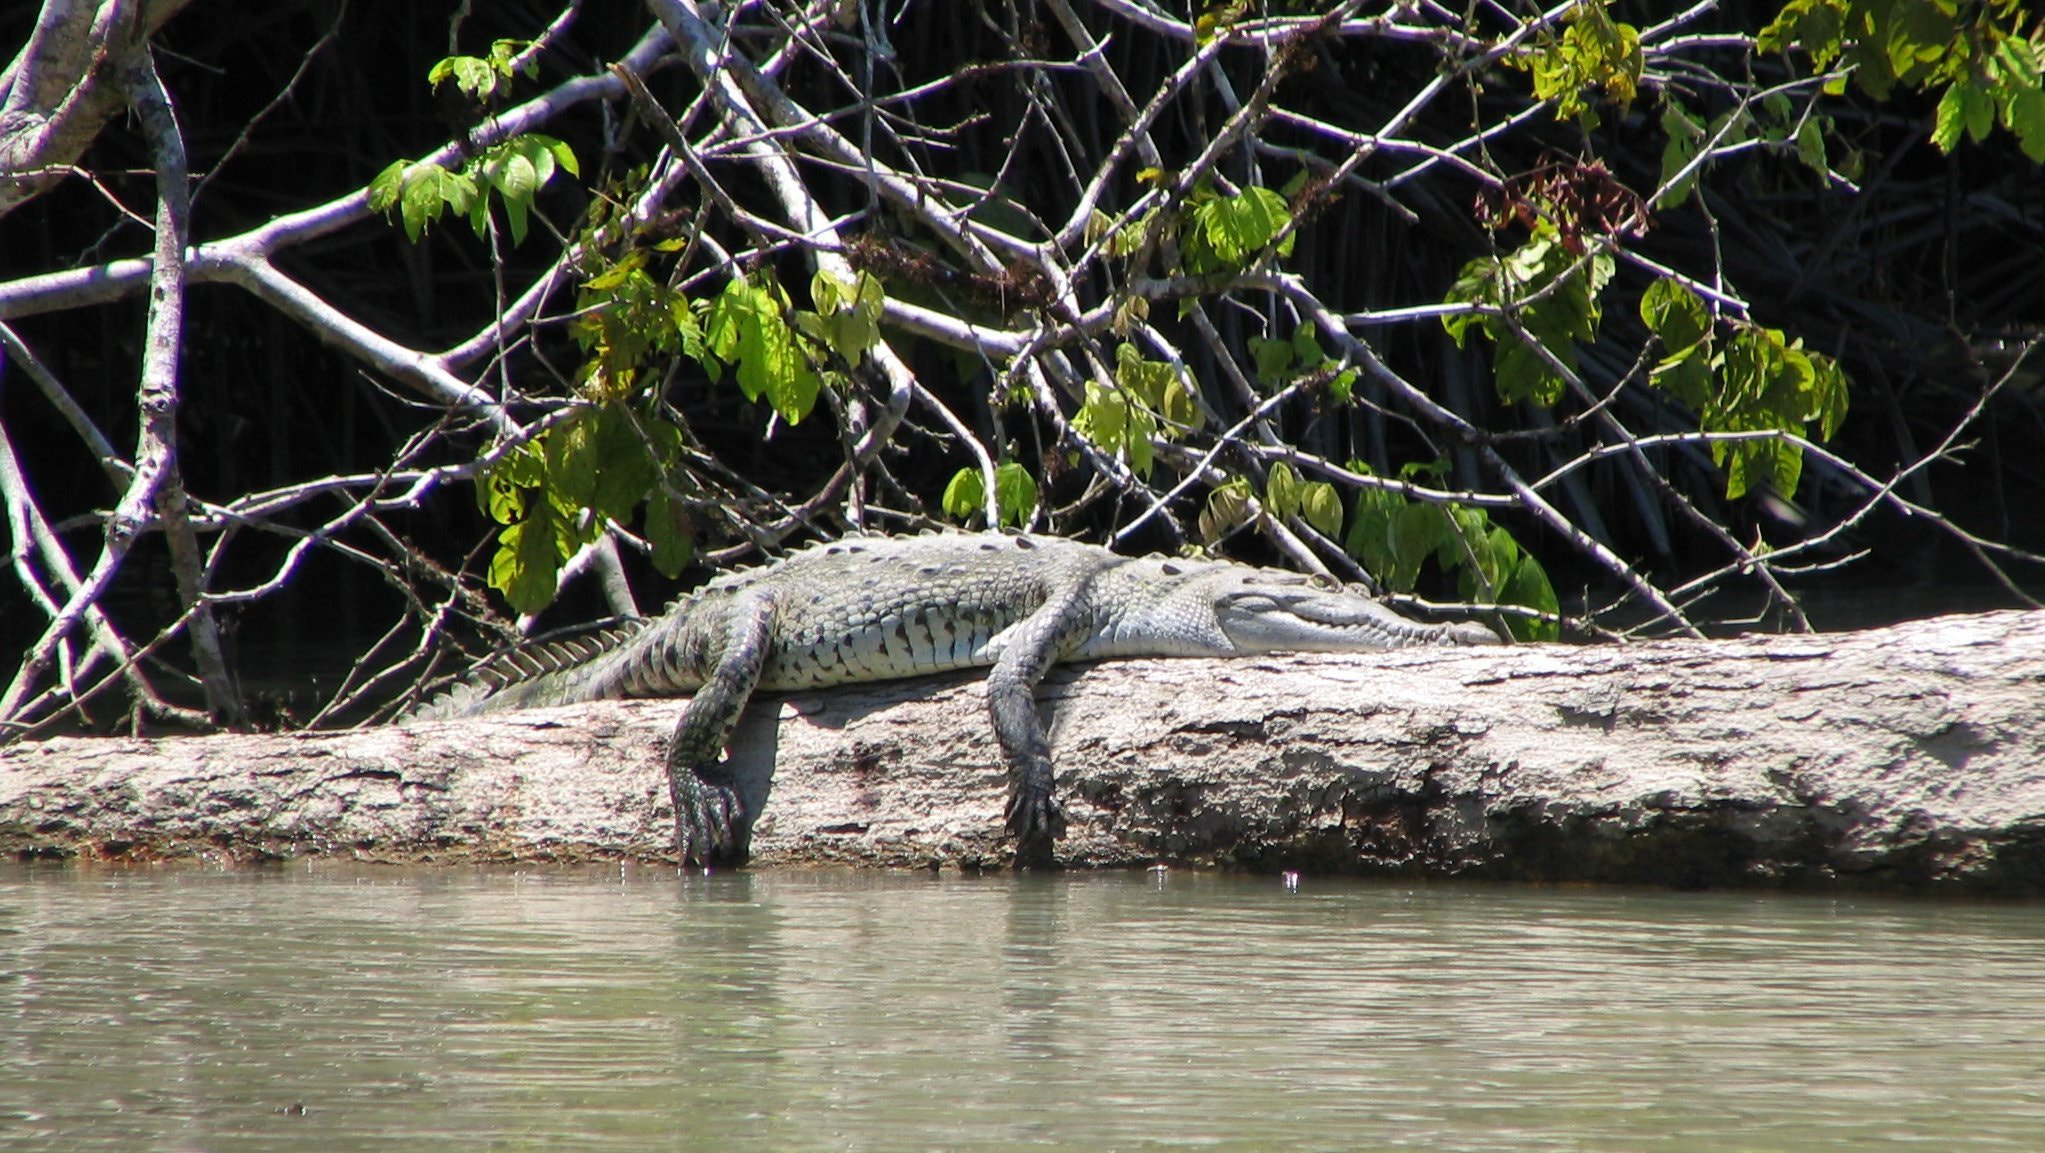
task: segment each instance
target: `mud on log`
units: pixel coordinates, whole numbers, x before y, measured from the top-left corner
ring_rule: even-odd
[[[1587,647],[1399,651],[1382,655],[1112,662],[1057,672],[1042,688],[1072,830],[1059,852],[1069,867],[1135,866],[1159,861],[1336,872],[1697,885],[1759,883],[2045,892],[2045,612],[1944,617],[1861,633]],[[602,703],[427,725],[342,732],[140,739],[57,739],[0,749],[0,851],[23,856],[279,858],[313,853],[395,861],[670,859],[671,827],[659,754],[679,708],[676,701]],[[1005,782],[978,678],[960,677],[762,698],[736,735],[737,767],[756,812],[755,866],[845,864],[920,868],[1005,866],[1009,855],[1000,831]]]

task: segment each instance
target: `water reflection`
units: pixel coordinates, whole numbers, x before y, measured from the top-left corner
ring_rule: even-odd
[[[1049,1146],[1096,1149],[1838,1149],[1911,1141],[1942,1150],[2045,1147],[2045,906],[1348,884],[1182,875],[979,879],[775,873],[680,880],[656,873],[401,873],[302,868],[271,872],[0,870],[0,1149],[548,1148],[887,1149]]]

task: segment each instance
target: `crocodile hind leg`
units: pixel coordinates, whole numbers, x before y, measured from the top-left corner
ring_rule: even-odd
[[[667,770],[676,819],[678,853],[682,866],[744,863],[750,827],[728,765],[720,759],[766,664],[776,605],[771,595],[758,590],[739,596],[729,605],[729,614],[713,668],[682,714],[668,751]]]
[[[1053,842],[1064,834],[1066,821],[1054,794],[1054,771],[1047,734],[1035,701],[1034,688],[1060,656],[1072,629],[1070,605],[1074,597],[1055,597],[1018,624],[988,678],[989,706],[996,734],[1009,770],[1010,794],[1006,815],[1008,832],[1018,838],[1017,864],[1031,867],[1050,864]]]

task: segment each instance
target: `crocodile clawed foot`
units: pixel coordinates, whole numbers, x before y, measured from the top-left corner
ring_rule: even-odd
[[[743,808],[735,790],[730,785],[691,777],[676,777],[672,788],[676,818],[678,855],[683,867],[743,864],[748,848],[742,833]]]
[[[1053,843],[1066,833],[1066,820],[1060,807],[1050,793],[1019,789],[1011,797],[1007,812],[1007,832],[1018,839],[1017,863],[1024,866],[1042,866],[1051,863]]]

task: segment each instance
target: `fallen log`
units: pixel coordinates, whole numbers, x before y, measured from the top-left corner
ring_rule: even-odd
[[[2045,893],[2045,611],[1944,617],[1851,634],[1223,660],[1127,660],[1058,671],[1041,688],[1072,831],[1058,850],[1067,867],[1126,867],[1162,862],[1412,876],[1711,885],[1750,883]],[[61,738],[0,748],[0,851],[22,856],[287,858],[314,853],[401,862],[671,860],[671,817],[659,761],[677,701],[607,702],[400,728],[147,739]],[[1005,782],[978,678],[956,677],[761,698],[735,736],[734,765],[755,812],[755,867],[834,864],[971,869],[1005,866],[1010,853],[1000,831]]]

